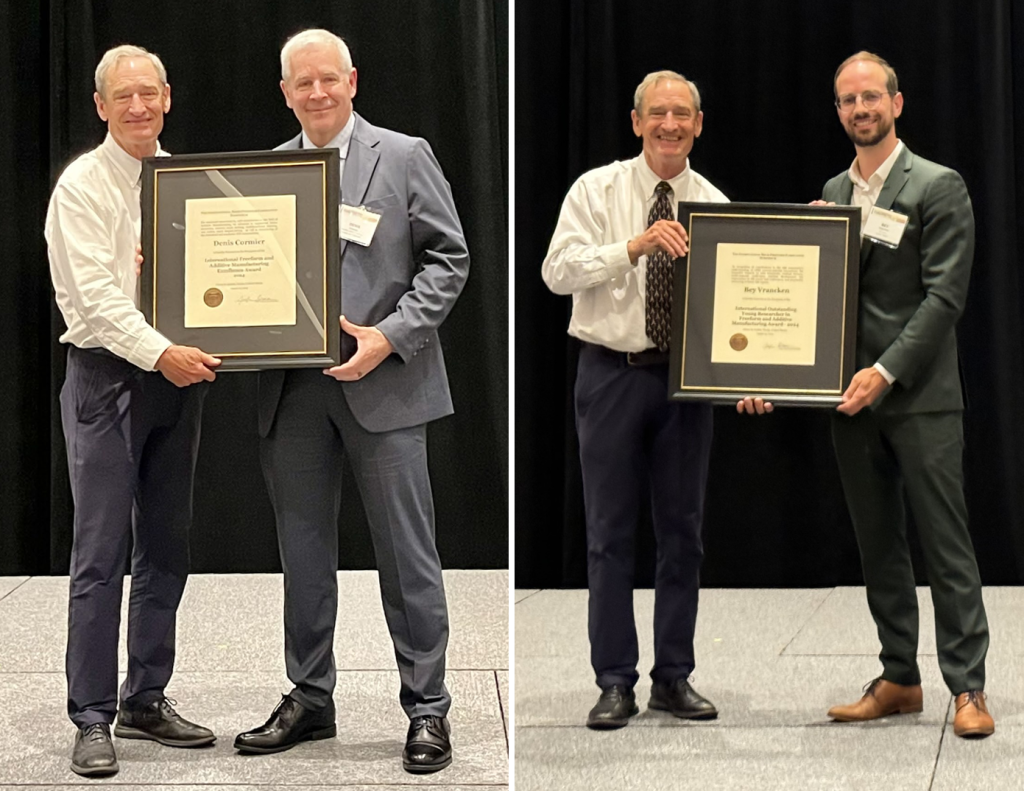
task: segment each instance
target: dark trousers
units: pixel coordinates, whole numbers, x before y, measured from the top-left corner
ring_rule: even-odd
[[[452,701],[444,683],[448,619],[440,562],[435,545],[434,514],[426,456],[426,426],[372,434],[361,427],[348,408],[340,383],[317,370],[288,371],[272,429],[260,446],[264,471],[275,513],[285,586],[285,650],[287,675],[295,686],[292,696],[307,708],[322,709],[332,697],[337,677],[333,647],[337,610],[338,530],[343,456],[347,453],[366,512],[378,569],[384,611],[393,642],[401,680],[400,703],[409,716],[446,715]]]
[[[667,364],[636,368],[627,364],[626,355],[585,343],[580,354],[575,392],[576,422],[580,445],[587,533],[591,659],[599,688],[621,683],[631,687],[637,682],[638,647],[633,608],[635,534],[642,498],[649,498],[657,546],[654,625],[655,663],[650,675],[655,682],[668,683],[688,676],[694,668],[693,640],[698,603],[699,571],[703,554],[701,532],[713,416],[709,405],[670,403],[667,398]]]
[[[199,441],[204,385],[179,389],[157,373],[143,371],[108,352],[69,348],[66,379],[60,398],[74,507],[73,542],[70,569],[70,602],[66,663],[69,716],[77,727],[113,722],[117,707],[117,650],[124,574],[128,569],[129,544],[134,540],[130,562],[131,584],[128,615],[128,674],[120,690],[120,699],[143,703],[163,695],[174,665],[176,612],[186,581],[189,563],[188,534],[192,513],[193,473]]]
[[[961,412],[879,416],[866,410],[851,418],[837,415],[833,420],[833,438],[845,494],[859,544],[869,607],[878,629],[884,678],[899,684],[920,684],[920,673],[917,661],[919,617],[911,557],[907,541],[904,495],[917,524],[935,611],[938,660],[944,680],[953,694],[985,687],[985,657],[990,642],[979,573],[968,528],[962,476],[963,429]]]

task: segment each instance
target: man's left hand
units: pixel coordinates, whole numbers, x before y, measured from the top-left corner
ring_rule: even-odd
[[[356,339],[357,343],[356,353],[342,365],[323,370],[324,374],[331,376],[340,381],[355,381],[364,377],[372,371],[393,352],[393,346],[383,333],[375,327],[356,325],[348,321],[344,316],[340,316],[340,325],[342,330]]]
[[[876,368],[870,367],[858,371],[854,376],[849,386],[842,396],[842,402],[836,410],[851,417],[866,407],[875,402],[888,386],[888,382]]]

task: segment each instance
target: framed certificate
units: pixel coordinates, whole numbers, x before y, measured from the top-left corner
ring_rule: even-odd
[[[338,236],[339,159],[337,149],[298,150],[150,157],[142,162],[142,245],[145,262],[141,274],[141,309],[150,324],[175,344],[193,346],[222,359],[221,369],[260,369],[278,367],[329,367],[340,363],[340,282]]]
[[[689,233],[689,256],[678,260],[674,271],[673,328],[670,356],[670,398],[733,402],[745,396],[760,397],[781,404],[828,406],[838,404],[855,371],[856,325],[860,259],[860,211],[859,207],[740,203],[723,204],[679,203],[678,218]]]

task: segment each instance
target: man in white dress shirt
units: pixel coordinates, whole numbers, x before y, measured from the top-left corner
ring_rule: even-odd
[[[140,184],[142,157],[164,155],[157,140],[171,99],[165,69],[158,57],[137,46],[125,45],[107,51],[96,69],[94,103],[109,132],[101,145],[71,162],[59,178],[50,201],[45,228],[56,300],[68,328],[60,340],[68,345],[67,373],[60,399],[75,514],[70,573],[70,602],[66,663],[69,716],[78,728],[70,767],[79,775],[100,776],[118,772],[109,726],[117,714],[116,736],[151,740],[170,746],[191,747],[213,743],[215,734],[178,716],[163,693],[173,671],[176,610],[186,582],[193,478],[205,386],[194,386],[213,379],[219,360],[194,347],[175,346],[147,323],[139,310],[135,255],[141,229]],[[128,615],[128,666],[118,705],[117,650],[124,572],[130,568],[132,580]]]
[[[694,668],[693,643],[702,555],[701,526],[713,420],[710,405],[670,403],[667,398],[668,352],[673,260],[688,253],[688,235],[674,215],[679,201],[726,202],[726,196],[689,167],[688,156],[703,127],[698,87],[673,71],[650,73],[635,90],[632,129],[643,142],[643,153],[631,160],[617,162],[583,173],[567,194],[541,273],[552,292],[573,295],[573,310],[568,332],[582,341],[575,391],[576,424],[579,437],[587,530],[591,659],[601,694],[586,723],[592,728],[618,728],[638,712],[633,689],[637,681],[638,648],[632,601],[636,522],[643,500],[649,500],[658,549],[655,615],[655,657],[649,706],[688,719],[716,718],[718,710],[691,687],[687,679]]]

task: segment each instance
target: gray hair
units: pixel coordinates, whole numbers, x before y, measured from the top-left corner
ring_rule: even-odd
[[[691,92],[695,108],[695,112],[699,113],[701,109],[701,103],[700,94],[695,83],[676,72],[668,70],[649,73],[638,86],[634,95],[634,108],[638,115],[642,115],[642,101],[647,90],[663,80],[673,80],[685,83]]]
[[[296,34],[287,40],[281,51],[281,73],[283,81],[288,82],[291,76],[291,58],[298,51],[310,46],[321,46],[334,48],[339,56],[343,69],[346,73],[351,72],[353,65],[349,49],[342,39],[329,31],[322,29],[307,29]]]
[[[95,91],[104,98],[107,85],[107,77],[110,70],[118,61],[131,57],[145,57],[152,63],[162,84],[166,85],[167,80],[166,69],[158,56],[139,46],[125,44],[110,49],[102,57],[95,71]]]

